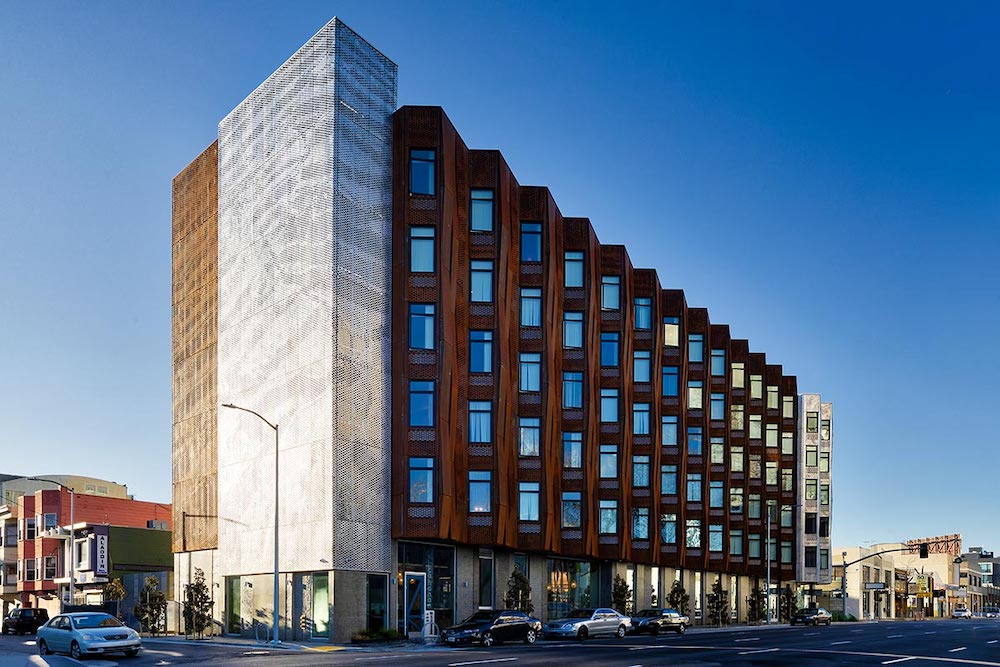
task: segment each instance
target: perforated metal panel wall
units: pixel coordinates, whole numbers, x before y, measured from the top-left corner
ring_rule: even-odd
[[[335,18],[310,40],[219,124],[219,398],[257,411],[280,426],[280,566],[283,571],[326,570],[330,567],[388,571],[390,564],[389,521],[389,293],[391,182],[391,117],[396,101],[396,66]],[[219,410],[219,572],[224,575],[271,571],[274,500],[274,433],[252,415],[231,410]]]

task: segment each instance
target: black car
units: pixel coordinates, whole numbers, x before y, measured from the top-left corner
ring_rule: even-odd
[[[638,634],[646,632],[655,635],[662,631],[671,631],[682,635],[690,623],[688,615],[681,615],[677,610],[669,608],[652,608],[642,610],[631,619],[633,631]]]
[[[16,608],[11,611],[3,621],[3,634],[14,634],[35,633],[39,627],[45,624],[49,619],[47,610],[38,608]]]
[[[821,624],[830,625],[832,621],[832,614],[823,608],[805,608],[797,610],[791,618],[790,623],[793,626],[797,624],[817,626]]]
[[[542,624],[540,620],[520,611],[508,610],[480,611],[466,619],[461,623],[443,630],[441,634],[441,641],[446,644],[455,645],[463,643],[481,643],[485,648],[504,641],[523,641],[528,644],[534,644],[541,631]]]

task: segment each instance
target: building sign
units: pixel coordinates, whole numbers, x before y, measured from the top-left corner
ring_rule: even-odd
[[[96,537],[96,557],[94,573],[99,576],[108,574],[108,535],[99,533]]]
[[[863,585],[865,590],[884,590],[886,586],[883,582],[867,582]]]

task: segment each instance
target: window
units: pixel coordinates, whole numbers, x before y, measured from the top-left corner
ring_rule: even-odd
[[[817,561],[817,549],[813,547],[806,547],[804,551],[804,566],[808,568],[812,568],[816,567]]]
[[[599,501],[599,532],[602,534],[617,534],[617,500],[612,500],[603,499]]]
[[[434,499],[433,489],[434,463],[433,458],[418,458],[410,457],[409,462],[409,503],[431,503]]]
[[[780,511],[780,526],[790,528],[793,524],[793,518],[792,507],[788,505],[782,505]]]
[[[436,195],[435,180],[435,151],[424,149],[410,149],[410,193],[420,195]]]
[[[541,357],[540,353],[533,353],[521,352],[519,358],[519,389],[523,392],[536,392],[540,391]]]
[[[766,406],[769,409],[778,409],[779,405],[779,391],[777,386],[768,385],[766,389],[766,397],[767,395]]]
[[[829,484],[820,484],[820,504],[825,506],[830,504],[830,488]]]
[[[469,471],[469,513],[486,513],[491,511],[491,471]]]
[[[709,524],[709,552],[722,552],[723,548],[723,528],[721,524]]]
[[[651,298],[634,298],[634,304],[635,330],[651,330]]]
[[[688,361],[691,363],[699,363],[703,362],[703,349],[704,335],[700,333],[691,333],[688,338]]]
[[[778,556],[778,540],[771,539],[769,551],[770,553],[770,558],[773,564],[777,560]]]
[[[804,523],[804,532],[808,535],[813,535],[817,533],[817,513],[806,513]]]
[[[583,346],[583,313],[578,311],[566,311],[564,314],[563,347],[569,349],[581,349]]]
[[[827,570],[830,569],[829,549],[820,549],[819,568],[823,570]]]
[[[805,496],[806,500],[817,500],[817,492],[818,484],[817,480],[813,479],[806,479],[806,494]]]
[[[44,569],[43,578],[46,580],[52,580],[56,578],[57,574],[57,561],[55,556],[44,556]]]
[[[410,303],[409,308],[409,348],[414,349],[434,350],[435,346],[434,336],[435,310],[435,304],[426,304]]]
[[[615,276],[603,275],[601,278],[601,306],[602,310],[618,310],[620,302],[620,276]]]
[[[581,492],[563,492],[561,501],[562,517],[562,528],[581,528]]]
[[[792,545],[791,541],[781,541],[781,564],[790,564],[792,561]]]
[[[784,419],[794,419],[794,396],[784,396],[782,399],[782,415]]]
[[[519,456],[539,456],[540,429],[540,418],[534,417],[519,417]]]
[[[36,559],[32,558],[29,558],[24,560],[25,566],[25,572],[24,581],[36,581]]]
[[[493,206],[494,194],[492,190],[476,189],[472,189],[470,197],[471,201],[470,214],[470,231],[493,232],[494,217]]]
[[[769,423],[765,425],[765,445],[770,448],[778,448],[778,425]]]
[[[731,370],[732,374],[731,379],[731,386],[734,388],[743,389],[745,385],[744,366],[744,362],[733,362],[731,365]]]
[[[730,429],[736,431],[744,431],[744,405],[730,405]]]
[[[632,484],[634,488],[645,488],[649,487],[650,479],[650,457],[647,455],[634,455],[632,458]]]
[[[563,432],[563,467],[567,469],[578,469],[582,467],[582,432]]]
[[[493,331],[484,331],[472,330],[470,333],[470,372],[475,373],[490,373],[493,369],[493,358],[492,351]]]
[[[563,374],[563,408],[582,408],[583,376],[583,372],[577,372],[565,371]]]
[[[818,451],[817,447],[813,446],[806,446],[806,456],[805,465],[808,467],[816,467],[818,464]]]
[[[478,595],[479,599],[478,604],[479,609],[491,609],[493,605],[494,595],[495,591],[494,586],[494,562],[492,550],[484,549],[480,549],[478,561],[479,563],[479,591]]]
[[[749,457],[750,461],[749,466],[749,474],[750,478],[759,480],[762,476],[761,455],[751,454]]]
[[[619,364],[619,334],[614,332],[602,332],[601,337],[600,358],[602,367],[617,367]]]
[[[760,440],[762,436],[762,419],[761,415],[749,415],[749,429],[748,438]]]
[[[661,541],[665,544],[675,544],[677,541],[677,514],[660,514],[660,531]]]
[[[828,419],[822,419],[821,421],[820,434],[821,440],[831,440],[831,421]]]
[[[651,380],[651,352],[647,350],[638,350],[633,353],[633,381],[636,383],[649,383]]]
[[[434,426],[434,417],[433,413],[434,403],[434,381],[426,381],[410,380],[409,385],[409,426],[416,427]]]
[[[679,318],[675,317],[663,317],[664,347],[679,347],[680,327],[679,322]]]
[[[687,429],[687,447],[688,455],[693,456],[702,456],[702,428],[698,426],[694,426]]]
[[[539,521],[539,488],[540,486],[538,482],[519,482],[519,519],[522,521]]]
[[[790,455],[794,454],[794,434],[791,432],[782,432],[781,437],[781,451],[782,455]]]
[[[661,445],[666,446],[678,446],[678,417],[664,414],[661,418]]]
[[[537,327],[541,326],[542,303],[541,294],[541,289],[537,288],[521,288],[520,293],[520,322],[521,326],[532,327]]]
[[[637,507],[632,509],[632,538],[636,540],[649,540],[649,508],[645,507]]]
[[[744,461],[744,450],[742,446],[732,446],[730,449],[730,467],[732,472],[744,472],[745,468]]]
[[[742,514],[744,509],[744,488],[730,488],[730,513],[735,514]]]
[[[672,366],[666,366],[662,368],[663,394],[666,397],[674,397],[678,396],[679,390],[679,374],[678,367]]]
[[[757,534],[749,534],[749,543],[748,554],[750,558],[755,558],[759,559],[761,556],[761,535]]]
[[[824,516],[819,518],[819,537],[829,537],[829,533],[830,517]]]
[[[542,261],[542,227],[540,223],[534,222],[521,222],[521,261],[527,263],[536,263]]]
[[[677,495],[677,466],[672,464],[661,465],[661,495]]]
[[[701,547],[701,527],[700,520],[696,519],[688,519],[686,522],[686,539],[685,541],[686,547],[696,549]]]
[[[771,461],[767,461],[765,464],[765,484],[769,486],[776,486],[778,483],[777,462]]]
[[[599,477],[605,479],[616,479],[618,476],[618,468],[617,445],[611,444],[600,445],[599,452]]]
[[[650,403],[635,403],[633,406],[633,435],[650,435]]]
[[[760,494],[756,494],[750,493],[747,506],[747,516],[751,519],[760,519],[762,509],[761,498]]]
[[[472,260],[470,269],[471,279],[471,301],[475,303],[489,303],[493,301],[493,263],[489,260]]]
[[[711,349],[711,362],[710,371],[712,376],[717,376],[721,377],[725,375],[725,349]]]
[[[785,468],[781,470],[781,485],[782,491],[793,491],[793,470]]]
[[[710,463],[714,465],[725,465],[725,443],[723,437],[710,437]]]
[[[730,529],[730,555],[735,556],[743,556],[743,531],[740,529]]]
[[[751,374],[750,377],[750,399],[759,399],[763,397],[763,380],[761,375]]]
[[[710,396],[710,419],[715,420],[725,420],[725,393],[712,393]]]
[[[819,460],[819,473],[830,473],[830,452],[825,451],[820,453]]]
[[[492,440],[492,430],[491,426],[492,408],[490,401],[469,401],[469,443],[490,443]]]
[[[710,480],[709,505],[710,508],[724,508],[724,483],[720,480]]]
[[[618,403],[618,390],[613,388],[603,388],[600,390],[601,396],[601,422],[606,423],[611,423],[618,422],[619,418]]]
[[[818,433],[818,422],[819,418],[817,412],[807,412],[807,418],[806,429],[807,433]]]
[[[433,273],[435,269],[435,227],[410,227],[410,271],[416,273]]]
[[[703,409],[703,382],[699,380],[690,380],[688,383],[688,409]]]
[[[52,530],[57,528],[58,522],[58,518],[56,513],[45,513],[43,516],[43,530]]]
[[[687,473],[686,494],[686,501],[691,502],[698,503],[702,502],[702,490],[701,473]]]
[[[568,288],[583,287],[584,283],[584,263],[583,259],[584,253],[581,251],[567,251],[564,256],[565,266],[564,286]]]

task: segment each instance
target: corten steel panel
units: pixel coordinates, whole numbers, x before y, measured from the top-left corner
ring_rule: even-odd
[[[173,395],[172,442],[172,472],[174,524],[179,528],[173,532],[173,551],[212,549],[217,547],[217,415],[218,229],[218,143],[214,142],[174,178],[172,185],[172,391]],[[191,517],[182,523],[184,513]]]

